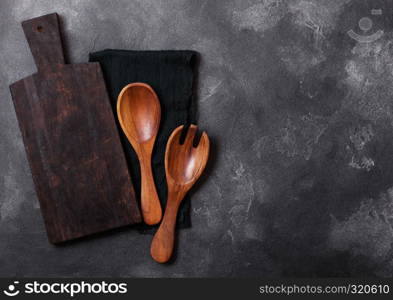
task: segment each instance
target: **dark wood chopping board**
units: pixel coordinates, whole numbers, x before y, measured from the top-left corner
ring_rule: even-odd
[[[47,231],[50,243],[57,243],[141,221],[141,217],[122,148],[99,63],[65,64],[58,18],[58,14],[50,14],[22,22],[22,26],[37,66],[38,72],[12,84],[10,88],[18,120]]]

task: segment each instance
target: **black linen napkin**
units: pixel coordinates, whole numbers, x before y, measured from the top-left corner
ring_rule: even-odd
[[[174,129],[183,124],[195,123],[194,86],[196,75],[196,69],[197,51],[143,51],[121,50],[105,50],[98,52],[90,53],[89,62],[99,62],[102,68],[112,106],[117,122],[130,173],[136,192],[140,200],[141,184],[139,162],[137,156],[122,130],[118,121],[116,109],[117,98],[123,87],[132,82],[141,82],[149,84],[157,93],[161,106],[161,120],[160,127],[153,151],[152,162],[153,173],[158,194],[164,213],[167,196],[164,159],[167,140]],[[190,227],[190,199],[187,195],[179,208],[178,221],[178,228]],[[144,225],[140,229],[146,229],[150,226]]]

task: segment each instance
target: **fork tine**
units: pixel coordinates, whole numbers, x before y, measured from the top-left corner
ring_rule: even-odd
[[[198,127],[198,130],[195,135],[193,141],[192,145],[195,149],[197,147],[201,139],[201,138],[203,131],[202,133]]]
[[[191,124],[187,124],[179,126],[181,127],[179,141],[180,144],[183,145],[186,139],[186,136],[188,132],[189,128]]]
[[[196,134],[198,130],[198,127],[196,125],[192,124],[191,124],[188,129],[187,134],[184,141],[184,144],[188,144],[192,145]]]
[[[200,146],[204,146],[203,145],[209,144],[209,138],[206,132],[207,131],[203,131],[200,138],[198,144],[194,147],[197,148]]]

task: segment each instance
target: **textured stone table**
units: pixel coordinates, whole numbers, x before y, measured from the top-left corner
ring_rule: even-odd
[[[139,277],[268,276],[391,276],[393,269],[393,84],[392,1],[297,0],[227,1],[141,1],[85,1],[0,0],[0,276],[135,276]],[[20,21],[51,12],[58,12],[63,19],[70,61],[75,62],[87,61],[88,52],[109,48],[136,49],[194,49],[201,53],[198,106],[200,125],[209,132],[213,143],[212,159],[205,179],[193,195],[193,228],[181,231],[176,260],[172,264],[164,266],[155,263],[149,256],[150,237],[129,229],[85,240],[61,247],[55,247],[48,244],[8,87],[10,83],[36,71],[20,25]],[[346,33],[351,30],[362,36],[370,36],[367,44],[358,42]]]

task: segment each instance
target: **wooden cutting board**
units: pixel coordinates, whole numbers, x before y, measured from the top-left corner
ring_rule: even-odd
[[[50,14],[22,22],[22,26],[39,72],[14,83],[10,87],[16,113],[23,138],[50,243],[58,243],[118,227],[139,222],[141,218],[112,111],[99,63],[65,64],[62,44],[57,14]]]

